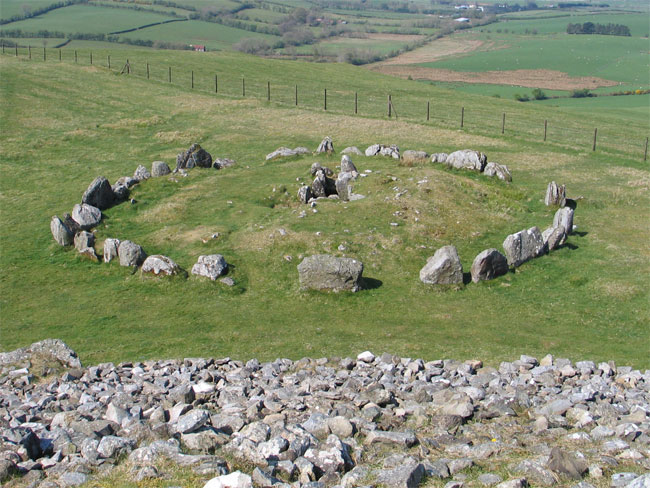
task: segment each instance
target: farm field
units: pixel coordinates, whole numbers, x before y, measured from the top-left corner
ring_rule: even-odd
[[[0,178],[0,283],[2,315],[1,350],[9,350],[46,337],[60,337],[78,351],[86,364],[159,357],[230,356],[237,359],[348,355],[367,349],[413,357],[479,357],[491,364],[525,354],[604,360],[645,368],[650,366],[644,344],[649,334],[647,220],[640,217],[648,206],[650,172],[638,151],[648,123],[624,114],[607,127],[608,113],[593,114],[465,94],[383,76],[352,66],[278,61],[226,53],[165,53],[133,50],[127,54],[139,70],[145,58],[158,67],[165,62],[197,69],[206,64],[224,72],[229,65],[261,87],[264,81],[296,80],[305,92],[321,88],[321,80],[337,80],[342,87],[379,98],[382,92],[409,93],[414,107],[438,99],[441,113],[463,104],[486,113],[507,111],[517,121],[560,117],[567,128],[598,124],[603,132],[621,131],[596,152],[576,142],[575,134],[545,143],[515,132],[501,136],[492,126],[476,123],[459,130],[440,121],[390,120],[376,112],[357,116],[341,105],[322,110],[308,98],[299,105],[262,101],[263,89],[244,98],[226,90],[216,95],[199,86],[192,90],[184,80],[170,84],[161,79],[146,80],[142,74],[120,76],[100,66],[28,60],[7,55],[0,57],[2,101]],[[187,177],[151,179],[133,189],[134,202],[108,209],[96,238],[121,237],[140,243],[148,252],[168,255],[187,271],[201,254],[221,253],[232,266],[229,275],[237,283],[231,288],[192,277],[167,280],[145,277],[114,264],[92,263],[55,244],[49,232],[50,217],[69,212],[89,183],[101,173],[112,181],[158,159],[170,163],[193,142],[200,142],[213,156],[234,158],[238,164],[222,171],[193,169]],[[315,212],[297,202],[295,194],[301,182],[309,182],[309,166],[316,160],[335,168],[339,154],[265,162],[263,156],[280,146],[315,148],[325,135],[332,136],[337,151],[348,145],[366,146],[379,142],[435,152],[473,147],[511,168],[514,180],[510,185],[477,174],[456,172],[431,164],[400,165],[393,159],[353,157],[360,171],[373,171],[355,183],[355,191],[367,197],[357,202],[319,202]],[[551,179],[567,184],[569,196],[580,197],[575,222],[579,228],[565,247],[494,281],[440,290],[419,283],[418,271],[439,246],[455,243],[466,271],[479,250],[500,246],[507,234],[535,225],[543,228],[552,221],[554,210],[543,205],[545,186]],[[325,252],[362,259],[369,288],[356,294],[324,294],[299,290],[296,268],[301,256]]]

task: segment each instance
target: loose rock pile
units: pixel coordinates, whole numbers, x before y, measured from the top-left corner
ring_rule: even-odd
[[[57,340],[0,355],[0,481],[17,478],[7,486],[74,487],[125,462],[134,482],[164,476],[170,462],[189,467],[209,481],[205,487],[291,486],[295,487],[360,486],[417,487],[425,477],[449,481],[454,486],[494,486],[498,488],[563,485],[590,488],[594,484],[646,488],[650,482],[650,475],[639,476],[638,472],[650,470],[650,373],[617,366],[612,362],[571,361],[547,356],[539,360],[528,355],[494,368],[472,361],[406,359],[388,354],[377,356],[367,351],[354,358],[279,360],[268,362],[195,358],[100,365],[82,368],[75,354]],[[40,369],[46,360],[72,368],[60,376],[36,383],[33,375],[49,372],[38,370],[35,354],[40,354]],[[249,466],[243,474],[236,466]]]
[[[471,170],[481,172],[487,176],[495,176],[501,180],[510,182],[512,179],[511,173],[506,166],[495,162],[488,162],[486,154],[473,150],[465,149],[454,152],[450,154],[442,153],[433,154],[431,158],[431,162],[445,164],[449,167],[456,169],[467,170]]]
[[[128,199],[130,188],[142,181],[154,177],[160,177],[172,173],[168,165],[161,161],[153,161],[151,172],[142,165],[137,166],[133,177],[120,177],[112,187],[105,177],[97,177],[89,186],[82,196],[82,203],[74,206],[72,214],[65,214],[63,221],[57,216],[52,217],[50,226],[53,237],[57,243],[63,246],[74,245],[80,254],[94,261],[101,260],[94,250],[95,236],[89,231],[101,223],[102,211]],[[108,263],[117,258],[121,266],[130,267],[141,267],[142,272],[157,275],[171,275],[186,274],[171,258],[161,255],[148,256],[141,246],[128,240],[109,238],[104,241],[103,258],[104,262]],[[186,170],[196,167],[220,169],[232,166],[236,162],[226,158],[213,160],[211,155],[198,144],[192,144],[188,150],[178,154],[176,168],[172,172],[187,175]],[[214,280],[228,269],[223,256],[217,254],[208,256],[200,256],[198,263],[192,268],[192,274],[206,276]],[[219,273],[214,266],[208,270],[202,263],[206,261],[223,261],[224,265],[219,267]]]

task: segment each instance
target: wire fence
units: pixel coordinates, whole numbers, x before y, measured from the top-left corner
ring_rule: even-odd
[[[472,133],[490,136],[498,135],[559,146],[570,150],[603,152],[635,160],[648,161],[648,125],[632,123],[608,123],[604,118],[589,121],[582,117],[545,110],[545,117],[540,110],[518,110],[510,104],[506,111],[497,99],[487,99],[481,107],[467,106],[442,98],[430,99],[420,90],[415,94],[403,89],[390,93],[382,93],[381,88],[358,87],[337,87],[334,79],[328,84],[321,80],[299,83],[258,72],[244,76],[232,71],[210,72],[206,65],[192,66],[164,65],[158,60],[154,64],[142,58],[143,54],[130,51],[97,54],[87,50],[2,46],[2,53],[41,62],[62,62],[103,67],[115,73],[142,78],[228,98],[252,98],[287,107],[298,107],[360,117],[410,121],[445,129],[458,129]]]

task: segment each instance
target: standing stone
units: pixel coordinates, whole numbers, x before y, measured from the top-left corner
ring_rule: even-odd
[[[182,169],[190,169],[194,167],[211,168],[213,160],[211,155],[206,150],[202,149],[200,145],[195,143],[191,145],[189,149],[177,155],[177,162],[175,171]]]
[[[498,163],[492,162],[488,162],[483,171],[486,176],[495,176],[499,179],[503,181],[512,182],[512,176],[507,166]]]
[[[332,176],[333,172],[330,168],[322,166],[320,162],[314,162],[311,166],[310,170],[311,176],[315,176],[318,171],[322,171],[326,176]]]
[[[352,187],[349,183],[354,179],[354,174],[351,172],[345,172],[339,174],[337,179],[335,183],[336,187],[336,191],[338,195],[342,200],[347,201],[350,199],[350,195],[352,191]]]
[[[333,143],[331,137],[327,136],[322,141],[319,145],[316,151],[317,154],[323,153],[332,154],[334,151]]]
[[[542,234],[543,242],[547,246],[548,252],[554,250],[566,242],[566,234],[564,228],[560,226],[556,227],[552,226],[546,229]]]
[[[426,161],[429,157],[428,153],[424,151],[406,150],[402,156],[402,160],[406,163],[413,163]]]
[[[509,266],[517,267],[529,260],[542,255],[546,253],[547,249],[544,243],[542,235],[537,227],[533,227],[510,235],[504,241],[503,246]]]
[[[140,181],[145,180],[151,178],[151,174],[144,165],[139,165],[136,169],[133,176],[133,179]]]
[[[192,268],[191,273],[195,275],[204,276],[209,278],[213,281],[226,272],[228,265],[224,257],[219,254],[215,254],[211,255],[205,255],[199,256],[197,263]]]
[[[168,257],[163,255],[151,255],[146,258],[142,266],[142,272],[147,273],[152,273],[156,275],[165,275],[169,276],[178,274],[181,268],[172,260]]]
[[[54,239],[59,245],[63,246],[67,246],[73,244],[74,234],[70,230],[59,217],[55,215],[52,217],[50,226],[52,235]]]
[[[89,186],[82,196],[82,202],[96,207],[101,210],[108,208],[115,202],[115,196],[110,184],[106,178],[99,176]]]
[[[76,204],[73,208],[72,215],[72,219],[79,224],[79,228],[83,230],[88,230],[96,226],[100,223],[102,215],[100,210],[93,206],[86,204]]]
[[[562,227],[567,235],[571,234],[573,230],[573,220],[574,212],[573,208],[569,207],[563,207],[558,209],[554,216],[553,225],[555,227]]]
[[[311,187],[306,185],[303,185],[298,191],[298,198],[301,203],[308,203],[311,198],[312,198],[312,194]]]
[[[487,163],[487,156],[480,152],[473,150],[467,149],[456,151],[448,155],[445,162],[447,165],[456,169],[462,169],[475,170],[481,172],[483,171]]]
[[[94,246],[95,238],[94,234],[86,231],[81,231],[75,235],[74,239],[74,243],[75,247],[79,252],[87,248]]]
[[[545,205],[549,206],[556,205],[562,207],[564,207],[566,203],[566,190],[565,185],[559,186],[554,180],[548,184],[546,193],[545,198]]]
[[[336,184],[334,180],[330,178],[325,175],[324,171],[320,170],[316,172],[316,176],[312,184],[312,192],[314,197],[327,197],[330,195],[337,193],[336,188]]]
[[[363,268],[363,264],[359,261],[349,258],[339,258],[329,255],[313,255],[305,258],[298,266],[300,285],[304,288],[320,290],[330,290],[337,291],[346,290],[354,292],[358,291],[361,287],[361,283]]]
[[[142,264],[146,257],[146,254],[142,247],[128,240],[126,240],[119,243],[118,250],[119,261],[121,266],[138,266]]]
[[[161,161],[154,161],[152,164],[151,175],[154,177],[158,177],[166,175],[171,173],[171,169],[169,167],[165,162]]]
[[[448,245],[437,250],[434,255],[427,260],[427,264],[420,270],[420,279],[423,283],[430,284],[463,284],[463,272],[461,263],[456,248],[452,245]]]
[[[434,163],[446,163],[446,162],[448,155],[447,153],[436,153],[431,155],[431,162]]]
[[[506,257],[495,249],[491,248],[483,251],[477,255],[472,264],[471,271],[472,281],[476,283],[482,280],[491,280],[508,272],[508,265]]]
[[[113,238],[108,238],[104,241],[103,250],[103,256],[104,262],[108,263],[114,259],[118,257],[118,251],[120,240]]]
[[[343,155],[341,159],[340,172],[342,173],[349,172],[353,172],[358,173],[358,171],[356,167],[348,155]]]

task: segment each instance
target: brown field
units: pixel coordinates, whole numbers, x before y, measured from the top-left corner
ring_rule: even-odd
[[[374,70],[383,71],[383,66],[402,65],[407,65],[431,62],[450,56],[467,53],[477,50],[494,49],[495,47],[493,43],[486,43],[480,40],[444,37],[433,41],[421,47],[409,52],[404,53],[398,56],[369,66]],[[381,37],[371,37],[378,39],[388,34],[373,34]],[[403,36],[417,38],[420,36]]]
[[[570,90],[586,88],[591,89],[607,86],[617,86],[618,82],[595,77],[572,77],[565,73],[559,71],[539,69],[535,70],[490,71],[482,72],[462,72],[444,69],[438,69],[415,66],[399,65],[385,65],[374,69],[385,74],[406,78],[410,76],[414,79],[435,81],[477,83],[517,86],[557,90]]]

